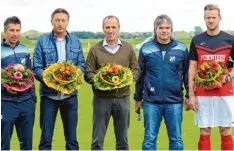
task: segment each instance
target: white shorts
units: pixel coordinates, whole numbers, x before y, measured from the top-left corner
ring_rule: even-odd
[[[198,127],[202,128],[213,127],[233,127],[234,125],[234,97],[232,96],[199,96],[197,97],[198,103],[198,109],[196,113],[195,111],[195,123]]]

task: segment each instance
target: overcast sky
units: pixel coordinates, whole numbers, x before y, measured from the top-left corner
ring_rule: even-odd
[[[206,4],[218,4],[221,9],[222,19],[220,28],[224,30],[234,30],[234,15],[233,0],[0,0],[0,28],[3,32],[3,24],[5,19],[10,16],[16,15],[22,20],[22,31],[32,30],[32,29],[44,32],[50,31],[52,27],[50,23],[50,16],[54,9],[59,7],[67,9],[71,16],[68,28],[69,31],[102,31],[102,19],[108,15],[115,15],[120,19],[121,31],[132,32],[152,31],[153,27],[153,22],[156,17],[161,14],[167,14],[172,18],[175,30],[180,30],[189,31],[193,30],[195,25],[201,26],[205,30],[205,26],[203,16],[203,9]]]

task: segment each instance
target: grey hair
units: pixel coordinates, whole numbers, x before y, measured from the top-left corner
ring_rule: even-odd
[[[156,40],[157,36],[157,32],[156,34],[157,27],[161,24],[165,23],[170,25],[171,27],[171,39],[174,39],[173,27],[173,23],[171,19],[168,15],[164,14],[160,15],[155,19],[153,26],[154,27],[153,36]]]
[[[8,25],[11,24],[19,24],[21,29],[21,23],[20,19],[16,16],[12,16],[10,17],[9,17],[5,20],[4,25],[4,30],[5,32],[8,28]]]

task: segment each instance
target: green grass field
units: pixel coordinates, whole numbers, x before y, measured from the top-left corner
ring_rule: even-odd
[[[78,121],[77,134],[80,147],[81,150],[88,150],[90,149],[92,129],[92,93],[91,86],[84,82],[79,92],[78,100],[79,107],[78,111],[79,117]],[[194,117],[192,111],[184,111],[183,121],[183,125],[182,130],[185,150],[197,150],[197,142],[199,138],[199,130],[194,124]],[[131,95],[131,116],[130,127],[128,132],[129,140],[129,146],[131,150],[141,150],[141,146],[143,139],[144,134],[143,121],[136,121],[136,115],[134,111],[134,103],[133,99],[134,87],[132,84]],[[58,112],[58,114],[54,131],[53,143],[52,145],[53,150],[65,150],[65,143],[61,118]],[[39,85],[36,81],[36,92],[37,96],[36,113],[34,128],[33,138],[33,149],[37,151],[41,133],[39,125],[39,112],[40,108],[39,91]],[[111,119],[105,140],[104,149],[107,150],[115,150],[115,139],[112,120]],[[158,142],[158,150],[168,150],[168,139],[164,121],[162,121],[161,126]],[[220,150],[220,138],[219,133],[216,127],[212,132],[212,150]],[[100,40],[81,40],[85,57],[88,51],[87,49]],[[11,150],[19,150],[19,144],[18,139],[14,131],[11,143]],[[31,52],[33,52],[35,41],[31,41],[23,40],[23,43],[29,47]],[[128,40],[134,46],[144,40]],[[189,47],[190,40],[184,38],[183,42]],[[87,45],[90,43],[90,46]]]

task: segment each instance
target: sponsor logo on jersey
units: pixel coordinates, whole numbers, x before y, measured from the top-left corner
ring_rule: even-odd
[[[203,42],[201,43],[199,44],[202,45],[203,45],[207,42]]]
[[[225,60],[225,55],[201,55],[201,60],[208,61],[212,60],[220,62],[224,62]]]

